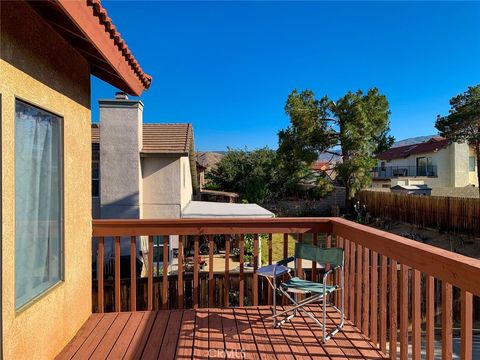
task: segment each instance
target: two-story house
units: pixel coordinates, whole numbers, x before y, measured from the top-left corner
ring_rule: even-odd
[[[479,186],[476,174],[477,167],[474,149],[466,144],[452,142],[440,136],[435,136],[424,142],[392,148],[377,155],[377,165],[373,171],[373,187],[379,187],[390,188],[395,186],[426,185],[431,188],[443,187],[450,188],[472,186]]]

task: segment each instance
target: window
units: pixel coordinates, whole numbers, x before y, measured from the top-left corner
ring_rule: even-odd
[[[16,308],[21,307],[58,282],[62,280],[63,258],[62,250],[63,236],[63,206],[62,197],[63,193],[62,174],[63,170],[62,147],[62,118],[20,101],[16,101],[15,112],[15,302]]]
[[[476,160],[475,156],[470,156],[469,159],[469,171],[471,172],[475,172],[476,170]]]
[[[92,196],[95,197],[99,197],[100,193],[100,165],[98,161],[93,161],[92,164]]]
[[[432,158],[430,157],[420,157],[416,159],[417,165],[417,172],[416,176],[433,176],[433,171],[434,173]]]

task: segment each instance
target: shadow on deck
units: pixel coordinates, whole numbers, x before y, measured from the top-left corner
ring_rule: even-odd
[[[56,359],[193,359],[219,358],[236,359],[380,359],[387,358],[353,326],[347,321],[342,331],[325,344],[321,344],[321,329],[314,325],[312,320],[305,316],[298,316],[286,323],[279,329],[274,329],[271,321],[266,319],[272,313],[268,306],[222,309],[174,310],[166,311],[93,314],[87,321]],[[330,324],[338,314],[333,310],[328,312]],[[310,310],[316,312],[321,309],[313,305]]]

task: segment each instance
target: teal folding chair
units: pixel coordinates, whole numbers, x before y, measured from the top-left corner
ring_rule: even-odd
[[[279,292],[293,303],[293,307],[277,313],[275,302],[273,309],[274,326],[278,327],[295,316],[299,310],[309,317],[318,325],[323,329],[322,342],[324,343],[341,330],[344,324],[344,254],[343,249],[337,248],[324,248],[313,245],[301,243],[296,243],[295,248],[295,256],[287,258],[277,262],[276,266],[285,266],[293,260],[296,268],[297,259],[303,259],[317,262],[317,264],[323,265],[330,264],[331,268],[323,274],[322,282],[315,282],[302,279],[298,277],[292,277],[289,272],[290,278],[276,287]],[[326,317],[328,296],[336,291],[341,291],[340,302],[340,308],[330,304],[332,308],[339,312],[340,316],[340,323],[334,324],[335,328],[327,334]],[[305,309],[306,306],[318,302],[322,302],[322,317],[321,321],[314,316],[311,312]],[[340,275],[339,284],[327,285],[328,277],[334,273],[338,268]],[[306,294],[311,295],[300,301],[297,300],[297,294]]]

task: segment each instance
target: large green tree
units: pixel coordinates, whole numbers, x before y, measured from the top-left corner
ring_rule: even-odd
[[[264,203],[277,198],[280,191],[276,160],[276,152],[267,148],[263,148],[252,151],[228,149],[226,154],[217,165],[217,166],[205,175],[209,182],[209,188],[238,192],[242,197],[242,199],[252,203]]]
[[[435,126],[439,131],[441,135],[455,142],[466,143],[473,147],[476,153],[477,169],[477,176],[479,184],[479,192],[480,190],[480,84],[470,87],[465,92],[450,99],[450,107],[449,114],[445,116],[438,115]]]
[[[279,158],[285,163],[284,167],[292,167],[292,171],[304,168],[300,164],[308,166],[316,160],[321,153],[339,151],[342,160],[333,166],[346,189],[347,205],[351,204],[350,200],[356,195],[359,190],[369,185],[371,181],[371,168],[375,166],[374,154],[390,147],[395,139],[388,135],[390,110],[388,102],[385,96],[379,93],[378,89],[374,88],[365,93],[360,90],[353,92],[349,92],[335,102],[327,96],[317,99],[312,90],[306,90],[299,92],[295,90],[289,95],[285,107],[285,111],[290,119],[290,126],[286,129],[279,132]]]

